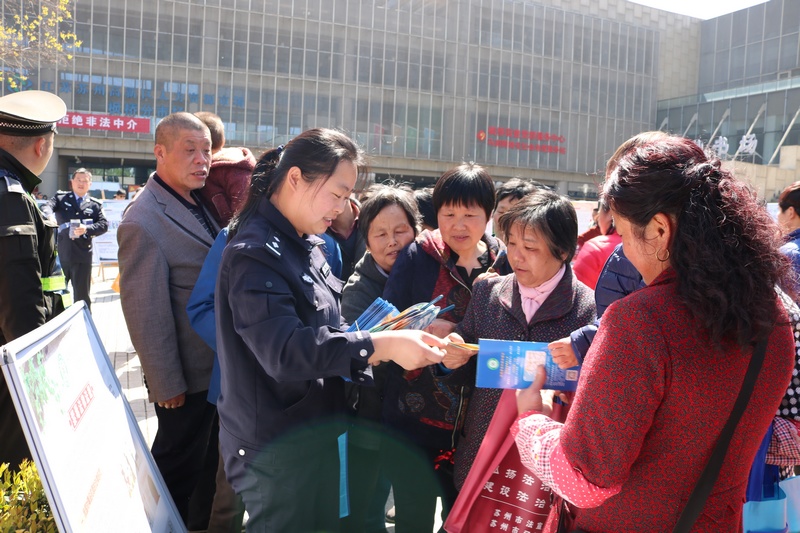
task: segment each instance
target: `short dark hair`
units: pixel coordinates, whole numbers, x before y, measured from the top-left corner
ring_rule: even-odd
[[[438,221],[436,213],[433,203],[433,187],[427,187],[422,189],[418,189],[414,191],[414,197],[416,201],[418,209],[422,217],[422,224],[437,229],[438,227]]]
[[[90,180],[94,178],[93,177],[90,171],[85,168],[82,167],[74,170],[70,179],[74,179],[77,174],[84,174],[88,175]]]
[[[194,113],[194,115],[202,121],[208,128],[211,134],[212,146],[212,152],[215,152],[219,150],[224,146],[225,142],[224,127],[220,117],[212,112],[203,111]]]
[[[785,188],[781,193],[778,200],[779,207],[782,212],[790,207],[794,208],[795,212],[800,216],[800,181],[797,181]]]
[[[367,197],[361,206],[358,228],[366,242],[368,238],[368,232],[373,221],[384,208],[396,205],[404,211],[409,224],[413,229],[415,237],[419,232],[420,216],[412,191],[408,186],[389,184],[374,184],[367,189]]]
[[[547,189],[539,189],[524,197],[501,216],[498,224],[506,242],[510,231],[515,224],[520,224],[525,229],[536,230],[546,241],[550,252],[554,257],[562,260],[565,264],[570,262],[574,256],[577,245],[578,224],[576,211],[569,199]]]
[[[118,196],[121,195],[127,197],[127,193],[125,190],[121,189],[114,193],[114,196]]]
[[[497,209],[499,202],[507,198],[515,200],[520,200],[527,195],[538,189],[547,188],[542,184],[535,181],[527,180],[520,178],[512,178],[505,182],[496,189],[496,193],[494,209]]]
[[[437,214],[443,205],[461,205],[467,207],[474,205],[482,207],[489,219],[494,208],[495,191],[493,179],[484,168],[471,162],[462,164],[445,172],[436,183],[433,193],[433,204]]]
[[[205,123],[191,113],[183,112],[177,112],[166,116],[157,124],[155,132],[155,144],[164,146],[171,151],[173,140],[179,130],[184,130],[200,131],[204,130],[209,131]]]

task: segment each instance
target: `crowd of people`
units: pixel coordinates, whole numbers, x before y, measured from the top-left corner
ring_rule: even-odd
[[[483,446],[499,412],[514,411],[507,428],[526,474],[555,496],[539,506],[541,521],[519,524],[517,531],[668,531],[740,531],[749,472],[766,432],[772,425],[785,453],[773,461],[789,474],[800,461],[799,357],[795,345],[800,254],[800,181],[782,193],[777,224],[749,186],[721,167],[720,161],[687,139],[658,132],[641,134],[625,142],[609,160],[600,192],[596,229],[579,237],[576,211],[568,199],[535,182],[514,178],[498,188],[486,169],[472,162],[455,166],[440,176],[431,192],[388,182],[354,192],[358,176],[368,168],[365,154],[344,132],[312,128],[256,157],[245,148],[226,148],[221,120],[211,113],[174,113],[158,122],[155,138],[156,171],[128,208],[118,228],[121,304],[132,342],[140,359],[159,424],[151,452],[188,530],[240,531],[245,511],[247,531],[385,532],[385,506],[392,490],[396,532],[433,532],[438,499],[447,531],[490,531],[500,525],[449,528],[448,512],[473,505],[473,480],[484,475]],[[477,357],[463,346],[483,339],[548,342],[554,362],[564,369],[582,365],[577,392],[555,396],[542,390],[546,375],[540,366],[531,387],[518,393],[475,386]],[[32,216],[29,196],[14,193],[21,180],[30,192],[51,138],[56,116],[15,118],[35,122],[42,142],[19,142],[0,108],[0,202],[16,201]],[[347,331],[378,296],[401,310],[439,297],[444,312],[423,331]],[[0,341],[20,333],[8,317],[23,312],[1,294]],[[719,475],[703,473],[723,440],[732,452],[721,455]],[[11,265],[6,244],[23,236],[0,235],[2,265]],[[40,279],[51,265],[39,264],[44,252],[30,255]],[[48,318],[42,309],[28,330]],[[695,487],[706,483],[709,491],[697,497]]]

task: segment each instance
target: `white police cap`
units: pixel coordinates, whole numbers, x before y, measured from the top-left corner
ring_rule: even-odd
[[[15,136],[34,136],[43,135],[50,132],[56,132],[56,123],[66,115],[67,109],[65,102],[58,96],[49,92],[37,90],[29,90],[8,94],[0,98],[0,133]]]

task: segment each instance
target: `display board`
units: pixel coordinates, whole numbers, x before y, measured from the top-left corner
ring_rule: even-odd
[[[118,258],[118,247],[116,233],[122,217],[123,212],[130,202],[130,200],[103,200],[103,213],[108,222],[108,231],[102,235],[93,238],[93,263],[98,264],[101,262],[117,262]]]
[[[48,323],[2,347],[2,373],[7,382],[60,532],[186,532],[184,526],[143,437],[88,311],[83,302],[78,302]]]

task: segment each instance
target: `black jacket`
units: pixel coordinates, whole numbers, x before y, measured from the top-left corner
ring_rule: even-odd
[[[372,383],[367,361],[374,350],[369,333],[344,333],[339,328],[342,324],[339,304],[342,282],[333,275],[319,246],[324,241],[314,236],[299,237],[289,221],[265,198],[254,216],[246,221],[224,250],[215,293],[216,305],[217,345],[222,377],[220,398],[218,403],[221,448],[226,456],[234,454],[246,460],[256,457],[265,445],[296,430],[312,427],[344,414],[344,376],[360,384]]]
[[[55,227],[43,217],[30,194],[41,181],[9,153],[0,148],[0,346],[39,327],[55,313],[53,294],[44,294],[41,278],[49,276],[55,264]],[[0,376],[0,463],[9,462],[14,471],[23,458],[31,456],[5,380]]]
[[[54,215],[59,226],[58,237],[58,252],[61,260],[76,263],[92,263],[92,238],[107,233],[108,223],[102,211],[102,205],[97,199],[91,198],[87,200],[80,199],[72,192],[59,191],[49,200],[45,213]],[[87,229],[86,233],[75,239],[69,238],[69,222],[73,219],[92,219],[92,224]]]
[[[53,313],[51,302],[47,301],[43,291],[41,278],[49,276],[55,265],[55,226],[43,216],[30,194],[41,181],[10,154],[0,148],[0,345],[31,331],[44,323]]]

